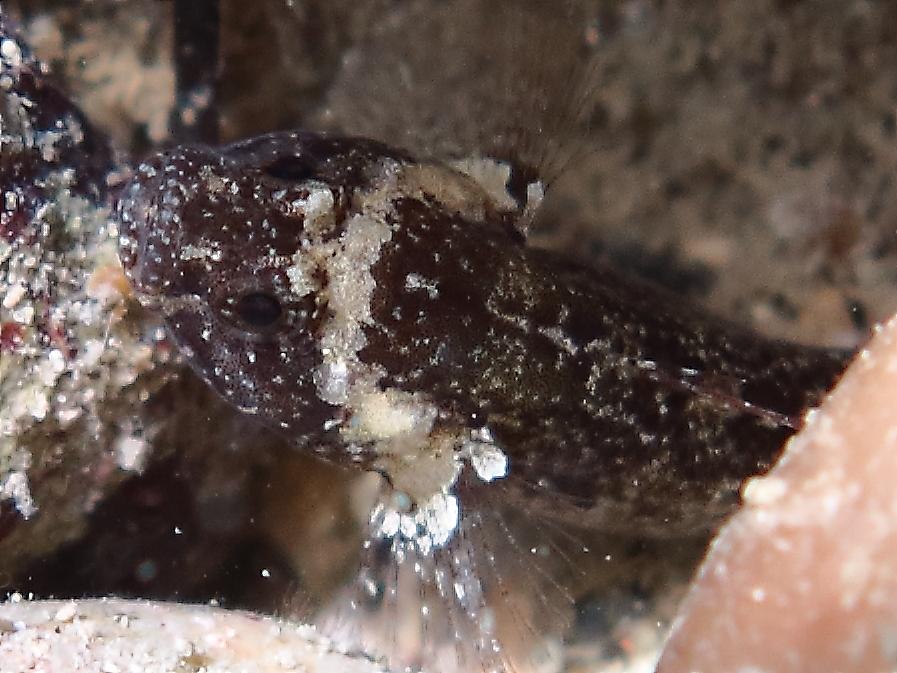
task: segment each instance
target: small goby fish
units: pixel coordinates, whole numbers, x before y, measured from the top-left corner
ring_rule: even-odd
[[[394,540],[424,556],[450,544],[480,491],[500,493],[500,504],[594,529],[645,536],[672,536],[710,530],[737,505],[739,488],[747,477],[763,472],[846,365],[847,354],[769,340],[684,305],[672,295],[604,269],[578,266],[554,254],[527,247],[517,224],[522,212],[460,172],[369,140],[284,131],[221,147],[181,147],[157,155],[138,166],[118,201],[122,262],[138,294],[165,313],[170,331],[193,368],[228,401],[284,433],[299,447],[382,474],[395,495],[372,516],[375,537]]]
[[[438,163],[417,161],[406,153],[370,140],[285,131],[223,147],[180,147],[157,155],[138,166],[117,202],[123,264],[140,298],[165,314],[170,333],[192,368],[229,402],[285,434],[298,448],[384,476],[385,490],[372,510],[361,570],[333,621],[315,619],[336,638],[351,624],[351,646],[386,656],[391,666],[455,670],[523,671],[514,642],[532,645],[535,628],[507,598],[513,576],[531,588],[550,629],[557,629],[573,599],[552,580],[539,545],[522,544],[504,516],[556,520],[599,531],[643,537],[670,537],[710,531],[736,506],[742,481],[769,468],[784,443],[846,365],[846,354],[773,341],[709,317],[652,287],[527,246],[521,231],[534,206]],[[408,614],[417,615],[419,635],[401,644]],[[370,614],[391,606],[395,613],[370,623]],[[538,199],[538,184],[512,192]],[[512,636],[504,631],[500,614],[510,615]],[[446,643],[456,654],[443,658]]]

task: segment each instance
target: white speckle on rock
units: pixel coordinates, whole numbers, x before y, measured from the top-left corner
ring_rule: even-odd
[[[11,316],[14,321],[23,325],[30,325],[32,322],[35,314],[34,307],[30,305],[24,305],[13,310]]]
[[[241,671],[245,673],[285,673],[289,671],[342,671],[346,673],[383,673],[383,668],[361,654],[346,654],[308,625],[277,621],[272,618],[206,606],[111,599],[81,600],[77,602],[27,601],[18,596],[0,605],[0,620],[14,625],[14,632],[0,637],[0,671],[79,671],[97,673],[136,671],[162,673],[178,670],[200,670],[210,673]]]
[[[8,309],[14,308],[25,296],[27,292],[25,285],[20,282],[16,282],[7,291],[4,296],[2,303],[3,308]]]
[[[74,601],[70,601],[61,606],[56,612],[53,617],[54,620],[58,622],[71,622],[77,613],[77,605]]]

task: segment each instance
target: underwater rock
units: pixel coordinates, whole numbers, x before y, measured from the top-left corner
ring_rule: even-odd
[[[804,430],[791,440],[782,459],[768,475],[749,480],[744,489],[745,505],[716,540],[684,606],[659,667],[660,673],[731,671],[868,671],[893,669],[897,656],[897,573],[893,561],[897,552],[897,495],[892,482],[897,470],[897,425],[893,408],[897,393],[897,319],[893,319],[876,333],[823,405],[809,415]]]
[[[239,670],[248,673],[275,673],[299,670],[348,673],[372,673],[384,670],[362,655],[342,652],[311,628],[256,615],[204,606],[106,599],[77,601],[11,601],[0,606],[0,673],[30,670],[71,671],[81,673],[104,673],[127,670],[158,671],[206,671],[210,673]]]
[[[153,431],[139,411],[144,401],[171,376],[171,351],[157,322],[128,309],[129,290],[117,260],[117,232],[105,204],[116,169],[109,143],[49,80],[45,69],[0,16],[0,302],[0,578],[5,580],[25,562],[78,535],[87,512],[124,477],[140,471],[148,459]],[[69,484],[77,477],[77,489]]]

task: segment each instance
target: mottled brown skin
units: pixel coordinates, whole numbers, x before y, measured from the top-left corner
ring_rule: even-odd
[[[508,503],[593,528],[656,536],[702,531],[715,526],[736,504],[742,480],[767,469],[808,408],[816,404],[847,363],[845,354],[772,341],[708,316],[664,292],[603,269],[577,266],[551,253],[527,248],[516,232],[511,214],[491,212],[478,222],[450,210],[435,197],[396,193],[393,235],[372,270],[376,283],[361,361],[386,369],[381,385],[425,394],[442,409],[441,424],[488,428],[510,460],[509,478],[479,486],[499,490]],[[322,425],[336,410],[316,397],[310,373],[320,362],[314,347],[317,329],[328,308],[314,297],[291,297],[284,264],[263,261],[290,255],[299,247],[303,218],[285,215],[281,203],[296,197],[296,185],[311,177],[330,185],[341,218],[381,155],[411,163],[403,153],[363,139],[327,139],[308,132],[263,136],[219,150],[200,148],[171,151],[140,169],[118,205],[126,236],[122,258],[138,290],[149,295],[197,294],[207,310],[181,309],[168,317],[175,338],[188,349],[189,361],[224,397],[253,411],[302,445],[316,448],[335,460],[353,460],[340,450],[338,433]],[[283,319],[262,333],[220,314],[221,300],[250,292],[266,292],[283,306]],[[218,263],[179,259],[178,250],[201,239],[214,240],[222,252]],[[211,196],[199,174],[203,164],[239,185]],[[183,194],[178,221],[160,217],[159,204],[174,187]],[[253,364],[230,365],[248,347],[257,354]],[[407,284],[412,273],[437,291]]]
[[[548,252],[527,248],[494,223],[468,223],[432,204],[407,199],[400,205],[404,224],[379,266],[375,315],[379,326],[370,332],[363,357],[384,364],[389,374],[383,383],[433,395],[459,415],[486,424],[512,460],[508,494],[530,500],[542,512],[585,525],[658,535],[708,527],[731,511],[744,478],[767,470],[785,441],[800,425],[803,411],[815,406],[845,366],[845,354],[769,340],[708,316],[670,294],[604,269],[580,267]],[[423,274],[439,288],[438,300],[404,289],[405,277],[411,270]],[[544,332],[558,330],[553,339]]]

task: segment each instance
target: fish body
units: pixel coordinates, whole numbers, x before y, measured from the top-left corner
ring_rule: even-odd
[[[709,316],[657,288],[526,246],[519,224],[528,204],[511,205],[458,171],[376,142],[296,131],[264,135],[222,148],[184,147],[163,152],[138,166],[117,203],[123,264],[139,296],[165,313],[169,329],[191,366],[225,399],[324,459],[380,473],[389,487],[371,515],[370,548],[387,549],[385,567],[414,558],[415,580],[445,608],[449,642],[476,632],[476,652],[494,652],[501,643],[481,629],[498,573],[487,587],[481,568],[495,568],[494,540],[479,514],[498,507],[609,533],[659,538],[708,532],[736,507],[742,481],[767,469],[790,436],[847,364],[844,353],[773,341]],[[402,593],[401,572],[383,572],[394,598]]]
[[[607,270],[577,266],[552,253],[528,248],[513,224],[514,213],[502,210],[474,181],[448,167],[417,162],[400,151],[370,141],[294,132],[267,135],[222,149],[190,148],[170,151],[139,167],[118,206],[124,229],[123,260],[136,288],[164,308],[174,338],[186,348],[188,362],[226,399],[329,459],[375,469],[401,481],[421,499],[428,488],[414,472],[452,472],[476,443],[504,461],[507,496],[586,526],[660,535],[712,527],[734,507],[742,480],[767,469],[808,408],[813,407],[846,365],[844,353],[769,340],[691,308],[665,292]]]

